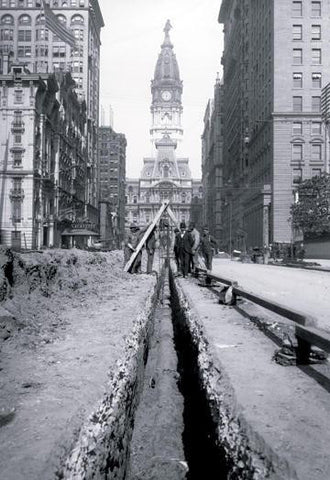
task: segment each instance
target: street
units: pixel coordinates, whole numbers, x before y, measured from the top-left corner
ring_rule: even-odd
[[[227,259],[215,259],[213,261],[213,268],[212,273],[238,282],[239,286],[256,294],[277,302],[289,307],[310,315],[316,318],[318,327],[330,331],[329,301],[330,281],[330,272],[314,271],[269,265],[255,264],[247,264]]]

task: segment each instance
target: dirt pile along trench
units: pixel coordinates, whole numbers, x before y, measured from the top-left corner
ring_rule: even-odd
[[[131,275],[123,272],[123,252],[87,252],[76,250],[54,250],[15,256],[11,260],[5,252],[1,252],[1,285],[2,297],[0,315],[1,331],[5,333],[0,341],[0,386],[1,390],[0,407],[0,464],[1,478],[8,480],[42,480],[53,479],[56,471],[60,477],[66,459],[77,444],[81,428],[98,408],[106,396],[117,399],[116,392],[123,391],[125,365],[136,362],[135,352],[145,343],[146,324],[154,303],[156,277],[148,275]],[[6,279],[2,265],[12,262],[13,285]]]

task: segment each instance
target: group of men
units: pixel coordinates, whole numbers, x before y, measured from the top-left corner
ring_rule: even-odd
[[[214,252],[217,250],[217,243],[214,237],[210,234],[207,226],[203,227],[202,235],[196,228],[195,224],[191,222],[187,228],[185,222],[180,222],[180,229],[176,228],[174,231],[175,235],[174,244],[174,252],[177,269],[177,274],[187,277],[189,273],[193,273],[195,268],[199,266],[198,254],[201,254],[208,270],[212,270],[212,261]],[[142,228],[132,222],[124,244],[124,262],[126,264],[131,256],[136,250],[144,234],[148,227]],[[147,254],[147,274],[152,273],[153,263],[156,246],[156,227],[155,227],[144,244]],[[142,251],[141,248],[136,257],[130,270],[131,273],[141,273]]]
[[[177,274],[187,277],[189,273],[194,273],[195,268],[199,266],[199,262],[198,257],[200,252],[203,257],[207,270],[212,270],[212,262],[214,253],[217,249],[217,243],[215,238],[210,234],[207,226],[203,227],[202,236],[197,230],[194,223],[190,223],[187,230],[185,222],[180,222],[180,230],[175,228],[175,234],[174,251],[177,268]]]

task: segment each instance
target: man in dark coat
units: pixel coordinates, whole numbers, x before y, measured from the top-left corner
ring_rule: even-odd
[[[152,274],[154,255],[156,247],[156,227],[155,227],[148,238],[145,245],[146,246],[147,256],[147,274]]]
[[[186,230],[186,226],[184,222],[180,222],[180,232],[178,235],[178,240],[179,256],[181,271],[184,278],[188,275],[190,259],[192,254],[192,249],[194,244],[194,240],[190,232]]]
[[[177,228],[175,228],[174,231],[175,236],[174,239],[174,244],[173,248],[175,259],[177,269],[177,273],[179,273],[181,268],[180,267],[180,256],[179,252],[180,240],[181,239],[180,234],[180,230]]]
[[[203,231],[200,242],[200,250],[203,256],[207,270],[212,270],[212,265],[213,255],[214,253],[217,249],[217,242],[215,238],[213,236],[209,234],[209,230],[207,226],[203,226]]]

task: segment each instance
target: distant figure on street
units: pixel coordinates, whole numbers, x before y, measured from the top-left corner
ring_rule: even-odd
[[[128,261],[133,253],[135,252],[141,238],[141,231],[139,226],[134,223],[130,224],[130,230],[127,235],[125,239],[124,246],[124,258],[125,266]],[[141,273],[141,269],[142,249],[137,256],[130,270],[130,273]]]
[[[194,244],[194,240],[190,232],[186,230],[186,226],[184,222],[180,222],[180,232],[178,235],[179,259],[182,276],[185,277],[188,275],[190,262],[192,253],[192,249]]]
[[[200,241],[200,234],[196,228],[195,229],[195,224],[194,222],[190,222],[189,227],[188,229],[193,239],[193,245],[191,254],[190,259],[189,271],[194,272],[195,268],[199,266],[198,258],[198,254],[197,252],[199,247]]]
[[[148,238],[146,242],[147,260],[147,274],[151,274],[153,269],[153,265],[154,255],[156,247],[156,228],[158,227],[155,227]]]
[[[176,265],[177,269],[177,273],[181,272],[180,271],[180,257],[179,253],[180,235],[180,230],[177,228],[175,228],[174,231],[174,236],[175,234],[174,240],[174,244],[173,248]]]
[[[218,247],[216,239],[211,235],[209,234],[209,230],[207,226],[203,226],[203,231],[200,242],[200,250],[203,256],[207,270],[212,270],[212,262],[214,253],[216,252]]]

